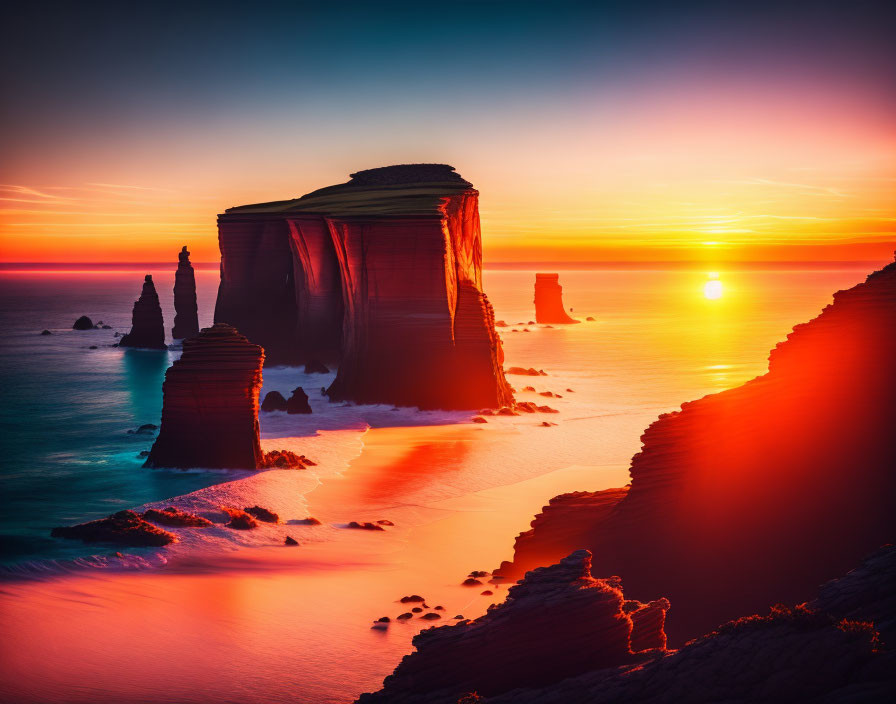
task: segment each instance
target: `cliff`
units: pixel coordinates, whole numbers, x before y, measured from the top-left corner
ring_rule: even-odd
[[[577,323],[581,321],[571,318],[567,313],[562,300],[562,288],[559,283],[559,274],[553,273],[536,273],[534,302],[536,322],[540,324],[560,324]]]
[[[480,700],[485,704],[615,704],[619,702],[637,702],[641,704],[752,704],[756,702],[888,702],[896,688],[896,653],[893,649],[893,610],[896,581],[896,548],[889,546],[874,553],[859,568],[823,586],[817,600],[791,608],[778,604],[765,616],[754,615],[732,621],[676,651],[657,654],[644,664],[588,672],[541,688],[524,688]],[[438,699],[420,699],[435,704]]]
[[[250,339],[278,352],[276,361],[341,358],[336,378],[328,392],[331,399],[437,408],[466,409],[512,405],[512,393],[502,371],[503,354],[491,306],[482,290],[478,192],[449,166],[434,164],[389,166],[352,174],[350,182],[317,190],[298,199],[229,209],[219,217],[219,237],[222,253],[222,278],[215,318],[242,326]]]
[[[163,388],[163,403],[161,427],[145,465],[149,467],[260,468],[266,464],[260,445],[257,415],[259,391],[262,383],[263,348],[250,343],[231,326],[217,323],[183,342],[183,355],[167,370]]]
[[[179,263],[175,274],[174,295],[175,318],[172,333],[173,339],[181,339],[194,337],[199,334],[198,313],[196,290],[195,275],[193,268],[189,260],[189,252],[185,245],[179,254]]]
[[[120,347],[148,348],[153,349],[166,349],[163,318],[158,296],[151,275],[146,275],[140,297],[134,304],[132,315],[132,327],[130,332],[122,337],[119,342]]]
[[[576,552],[552,566],[531,571],[522,582],[509,590],[505,603],[491,607],[487,613],[476,620],[425,630],[412,640],[418,651],[405,657],[378,693],[361,695],[359,704],[409,704],[420,702],[454,704],[463,693],[473,692],[490,697],[520,686],[541,686],[586,672],[643,661],[658,651],[633,652],[631,643],[640,641],[652,647],[663,647],[662,622],[669,605],[664,599],[648,605],[624,600],[618,578],[596,579],[591,574],[591,554],[584,550]]]
[[[798,326],[770,355],[768,373],[734,389],[683,404],[680,411],[663,415],[644,432],[642,450],[632,459],[630,489],[557,496],[517,541],[514,563],[502,565],[501,573],[512,578],[534,565],[548,563],[574,549],[587,548],[594,552],[596,572],[620,575],[634,598],[666,595],[675,606],[666,628],[672,644],[679,644],[743,613],[763,612],[775,603],[796,601],[896,536],[896,514],[891,510],[896,480],[896,443],[892,432],[896,424],[896,264],[890,264],[851,289],[835,293],[833,303],[811,322]]]

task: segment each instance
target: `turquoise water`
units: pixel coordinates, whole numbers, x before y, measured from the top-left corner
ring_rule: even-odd
[[[161,410],[161,382],[175,352],[123,350],[109,346],[115,343],[114,331],[128,331],[131,307],[140,290],[141,273],[105,273],[1,274],[0,297],[4,302],[0,317],[0,327],[4,332],[0,351],[3,403],[0,407],[2,474],[0,486],[3,502],[0,524],[3,563],[37,558],[64,558],[96,553],[95,547],[49,538],[51,527],[85,521],[146,502],[182,494],[221,480],[216,474],[143,470],[138,453],[149,448],[154,436],[127,433],[145,423],[158,424]],[[200,321],[210,323],[217,272],[200,272]],[[172,299],[173,273],[153,272],[163,301],[166,325],[173,321]],[[82,313],[112,326],[113,330],[73,331],[70,326]],[[45,328],[54,332],[51,336],[38,335]]]

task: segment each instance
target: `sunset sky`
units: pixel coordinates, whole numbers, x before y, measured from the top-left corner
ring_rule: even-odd
[[[702,3],[668,9],[668,3],[341,3],[208,5],[32,4],[4,23],[0,163],[0,261],[168,261],[187,243],[198,263],[218,260],[215,214],[232,205],[292,197],[346,179],[351,171],[394,163],[449,162],[479,189],[486,261],[884,259],[896,244],[896,23],[885,2],[775,4]]]

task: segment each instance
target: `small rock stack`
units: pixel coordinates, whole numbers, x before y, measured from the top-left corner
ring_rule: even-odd
[[[173,339],[182,339],[194,337],[199,334],[198,313],[195,277],[194,270],[189,259],[190,253],[184,245],[179,255],[179,261],[175,276],[174,295],[175,318],[172,333]]]
[[[118,345],[124,347],[159,349],[166,349],[163,318],[158,296],[153,283],[151,275],[146,274],[141,295],[133,307],[131,332],[123,336]]]
[[[540,324],[563,324],[580,322],[569,316],[564,307],[562,299],[562,288],[559,283],[559,273],[536,273],[535,290],[534,300],[536,313],[536,322]]]
[[[263,348],[251,343],[234,328],[224,323],[216,323],[210,328],[203,329],[198,336],[185,340],[183,354],[167,371],[163,389],[163,404],[161,428],[145,465],[149,467],[259,468],[264,467],[264,456],[259,443],[258,402],[262,382]]]

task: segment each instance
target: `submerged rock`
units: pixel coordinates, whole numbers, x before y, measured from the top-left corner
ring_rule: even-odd
[[[306,363],[304,367],[304,373],[309,374],[326,374],[330,371],[325,364],[320,361],[315,359]]]
[[[175,275],[174,294],[175,317],[171,335],[175,339],[181,339],[193,337],[199,334],[198,313],[196,292],[195,273],[189,259],[189,252],[184,245],[178,256],[179,260]]]
[[[533,368],[514,367],[506,368],[505,373],[509,375],[541,376],[547,376],[547,373],[542,370],[537,370]]]
[[[348,528],[365,530],[372,531],[384,531],[385,529],[380,525],[370,522],[362,522],[352,521],[348,524]]]
[[[51,536],[56,537],[81,540],[86,543],[105,542],[128,546],[163,546],[176,541],[176,536],[149,523],[133,511],[123,510],[105,518],[69,527],[57,527],[52,529]]]
[[[119,346],[126,347],[154,349],[166,349],[164,326],[161,308],[151,275],[146,275],[144,281],[142,292],[139,298],[134,304],[132,316],[132,329],[120,339]]]
[[[292,536],[287,535],[284,541],[284,545],[289,546],[297,546],[299,545],[298,541],[297,541],[291,537]]]
[[[44,329],[40,334],[42,336],[46,336],[54,334],[50,331],[46,329]]]

